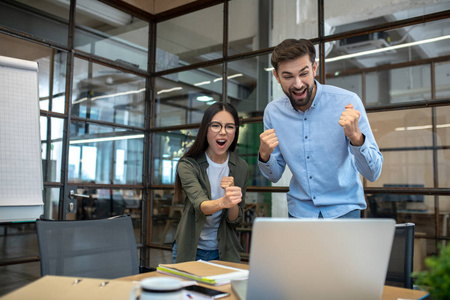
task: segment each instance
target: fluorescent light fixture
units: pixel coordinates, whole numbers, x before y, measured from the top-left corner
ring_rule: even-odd
[[[446,36],[437,37],[423,40],[414,42],[401,44],[382,48],[364,51],[356,53],[339,56],[331,58],[327,58],[326,57],[325,62],[331,62],[352,58],[362,56],[379,53],[392,50],[415,46],[417,45],[429,43],[436,42],[448,39],[450,39],[450,35],[446,35]],[[264,68],[265,71],[271,71],[274,69],[271,67],[267,67],[269,68]],[[317,63],[319,60],[317,57],[316,59]]]
[[[144,138],[144,134],[139,134],[137,135],[131,135],[125,136],[111,137],[97,138],[80,140],[76,140],[70,141],[70,144],[78,144],[87,143],[100,142],[111,141],[122,140],[135,139]]]
[[[422,126],[417,126],[399,127],[395,128],[395,131],[404,131],[419,130],[432,129],[432,125],[424,125]],[[450,124],[440,124],[435,126],[437,127],[435,128],[445,128],[450,127]]]
[[[195,83],[194,86],[199,86],[209,84],[212,82],[210,81],[202,81],[204,82]]]
[[[241,73],[237,73],[239,74],[236,74],[232,75],[226,77],[229,79],[230,79],[243,76],[243,74]],[[217,78],[213,80],[215,82],[223,80],[223,77],[219,77],[221,78]]]
[[[166,93],[178,90],[182,90],[182,87],[173,87],[175,88],[168,89],[164,89],[157,92],[158,95],[164,93]]]
[[[414,42],[401,44],[382,48],[364,51],[356,53],[339,56],[338,57],[328,58],[325,59],[325,62],[330,62],[337,61],[350,58],[362,56],[379,53],[387,51],[392,50],[408,47],[410,47],[422,44],[430,43],[440,41],[450,38],[450,34],[445,36],[437,37]]]
[[[229,79],[230,79],[243,76],[243,74],[241,73],[240,73],[226,77]]]
[[[213,97],[205,95],[201,95],[197,97],[196,100],[202,102],[206,102],[210,101],[214,99]]]
[[[114,97],[140,93],[145,91],[145,89],[139,89],[141,90],[137,90],[131,91],[123,92],[112,94],[103,95],[90,98],[93,101],[106,98],[110,98]],[[71,104],[77,104],[87,100],[89,99],[86,97],[85,97],[72,102],[74,103]]]

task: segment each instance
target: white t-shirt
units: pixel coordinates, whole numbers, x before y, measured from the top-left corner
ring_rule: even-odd
[[[220,198],[224,196],[225,190],[221,186],[221,181],[223,177],[229,176],[229,165],[228,167],[229,155],[225,162],[221,164],[216,163],[211,160],[205,152],[208,164],[207,172],[210,183],[211,189],[211,198],[215,200]],[[215,213],[207,217],[198,242],[198,248],[205,250],[218,250],[217,232],[220,222],[220,218],[222,211],[221,209]]]

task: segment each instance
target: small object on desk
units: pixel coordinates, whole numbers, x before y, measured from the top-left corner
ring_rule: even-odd
[[[130,294],[130,300],[138,300],[136,291],[140,290],[139,300],[180,300],[184,299],[182,290],[183,286],[183,282],[179,279],[167,277],[150,277],[152,278],[147,278],[141,281],[140,285],[134,287]]]
[[[240,269],[199,260],[200,261],[195,261],[173,264],[160,264],[157,268],[157,272],[189,279],[195,280],[202,283],[213,285],[221,285],[230,283],[230,280],[235,279],[244,279],[248,278],[248,270]]]
[[[201,286],[197,285],[192,285],[184,288],[184,291],[186,295],[187,299],[194,299],[192,300],[200,299],[216,299],[228,296],[230,295],[229,293],[216,290]]]

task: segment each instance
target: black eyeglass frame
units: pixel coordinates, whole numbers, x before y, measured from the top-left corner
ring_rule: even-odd
[[[208,127],[213,131],[211,132],[217,133],[221,132],[223,127],[225,127],[225,132],[229,134],[237,132],[236,131],[237,125],[233,123],[228,123],[224,125],[222,123],[218,122],[210,122],[208,125]],[[213,129],[212,125],[216,125],[220,126],[220,129],[216,130],[217,129]],[[231,127],[233,128],[230,128]],[[232,131],[229,131],[230,130]]]

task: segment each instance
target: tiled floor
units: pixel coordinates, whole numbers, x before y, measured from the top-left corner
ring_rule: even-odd
[[[38,256],[39,254],[36,234],[34,224],[26,225],[9,225],[5,236],[5,226],[0,226],[0,260],[22,257]],[[0,266],[0,297],[35,280],[40,278],[40,262],[25,263],[5,266]],[[157,249],[150,249],[150,267],[155,267],[161,263],[172,263],[171,251],[167,250]]]

